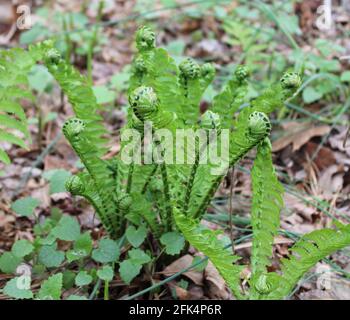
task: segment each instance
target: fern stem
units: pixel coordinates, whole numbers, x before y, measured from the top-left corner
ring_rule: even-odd
[[[158,169],[158,165],[154,165],[154,168],[153,169],[147,178],[147,179],[142,189],[141,193],[144,194],[146,193],[148,187],[151,180],[156,173],[157,169]]]
[[[160,165],[161,171],[161,172],[164,188],[165,208],[166,213],[166,217],[165,226],[167,231],[171,230],[173,213],[172,210],[171,200],[170,196],[168,178],[166,165],[164,163]]]

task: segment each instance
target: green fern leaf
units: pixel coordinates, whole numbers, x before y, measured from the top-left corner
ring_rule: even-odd
[[[188,242],[192,245],[199,251],[205,254],[210,259],[221,275],[225,280],[237,298],[243,299],[243,296],[239,289],[240,287],[240,274],[244,266],[234,265],[233,263],[241,258],[238,256],[232,255],[229,250],[225,249],[222,242],[217,237],[217,232],[207,229],[201,228],[196,221],[183,215],[179,210],[175,208],[174,211],[175,220],[178,227]]]

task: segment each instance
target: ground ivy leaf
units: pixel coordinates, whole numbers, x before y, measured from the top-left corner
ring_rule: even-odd
[[[142,250],[140,249],[133,249],[128,252],[130,260],[134,263],[139,264],[143,264],[147,263],[151,261],[151,257]]]
[[[38,199],[30,197],[27,197],[19,199],[12,203],[11,207],[13,211],[17,213],[20,216],[25,216],[27,217],[33,215],[34,211],[34,209],[41,203]]]
[[[38,298],[42,300],[59,300],[61,295],[62,288],[63,282],[63,277],[62,273],[59,273],[52,276],[50,276],[47,280],[42,283],[40,290],[38,294]]]
[[[80,235],[80,226],[77,220],[71,216],[65,215],[60,220],[57,225],[52,231],[53,234],[58,238],[65,241],[73,241],[77,240]]]
[[[92,255],[92,257],[95,261],[103,263],[115,262],[118,258],[120,254],[120,251],[118,246],[116,242],[110,239],[103,239],[99,242],[99,245],[98,249],[93,250]]]
[[[78,251],[82,251],[85,255],[86,256],[90,254],[92,250],[92,240],[89,232],[85,232],[84,234],[80,235],[74,243],[74,250]]]
[[[129,226],[126,231],[126,237],[127,239],[133,247],[138,247],[142,244],[145,239],[147,235],[147,231],[146,227],[142,226],[141,226],[137,229],[133,226]]]
[[[322,93],[321,93],[314,88],[312,87],[308,87],[304,89],[303,94],[303,99],[305,103],[311,103],[316,101],[322,98]]]
[[[112,268],[113,267],[108,266],[104,266],[103,268],[97,271],[97,276],[102,280],[106,281],[110,281],[112,280],[114,276],[114,272]]]
[[[49,246],[44,246],[40,249],[38,257],[39,258],[39,262],[49,268],[56,267],[58,267],[63,261],[65,256],[63,252],[61,251],[56,250],[57,245],[56,244]]]
[[[14,254],[10,252],[6,252],[0,256],[0,269],[2,272],[10,274],[11,273],[15,273],[17,266],[21,263],[22,259],[14,255]]]
[[[24,239],[16,241],[12,247],[12,252],[15,256],[20,258],[24,257],[29,254],[33,252],[34,246],[27,240]]]
[[[17,299],[31,299],[33,298],[33,294],[31,290],[27,289],[22,289],[21,286],[18,285],[18,281],[20,281],[19,277],[16,277],[7,282],[3,290],[4,294],[5,294],[10,297]]]
[[[50,182],[50,194],[58,193],[66,191],[65,184],[68,179],[71,175],[71,173],[70,172],[63,169],[53,169],[55,170],[51,170],[44,172],[43,177]]]
[[[120,263],[120,265],[119,272],[122,279],[126,284],[130,284],[131,281],[140,273],[142,266],[143,265],[137,264],[135,263],[130,260],[124,260],[124,261]]]
[[[160,241],[165,247],[165,252],[170,255],[175,255],[180,253],[184,246],[185,242],[184,237],[180,234],[176,232],[170,232],[163,234],[160,239]]]
[[[82,286],[89,285],[92,281],[93,279],[91,275],[90,275],[85,271],[80,271],[77,275],[75,279],[75,284],[80,287]]]

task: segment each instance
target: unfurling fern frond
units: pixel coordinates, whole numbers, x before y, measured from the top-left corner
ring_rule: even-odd
[[[268,117],[264,114],[259,112],[255,114],[255,116],[250,118],[249,121],[244,121],[235,131],[230,134],[230,138],[229,161],[227,169],[232,167],[248,153],[253,148],[267,136],[270,132],[271,126]],[[189,208],[190,208],[190,214],[196,218],[200,218],[208,206],[218,187],[221,181],[223,176],[226,172],[225,169],[221,174],[213,175],[208,170],[214,168],[209,165],[199,165],[193,187],[191,200]]]
[[[16,145],[26,149],[24,139],[30,139],[26,117],[24,112],[20,103],[20,99],[33,99],[30,91],[26,89],[28,84],[27,75],[36,62],[30,53],[21,49],[13,49],[7,51],[3,49],[0,53],[0,143],[4,142]],[[10,163],[10,159],[4,150],[0,147],[0,161],[8,164]]]
[[[91,145],[90,132],[87,132],[87,128],[86,124],[83,120],[76,118],[71,118],[66,121],[63,127],[63,133],[81,160],[88,172],[93,182],[95,190],[99,197],[98,203],[100,206],[97,211],[100,215],[101,220],[105,225],[107,230],[113,230],[112,236],[116,236],[121,229],[121,225],[123,224],[123,217],[118,213],[118,209],[115,197],[115,181],[113,178],[112,172],[108,169],[106,163],[97,156],[98,152],[97,148],[93,145]],[[71,186],[74,187],[73,180]],[[75,191],[73,187],[72,191]]]
[[[280,211],[283,206],[283,188],[276,176],[272,161],[271,152],[271,145],[269,139],[265,138],[258,146],[257,153],[251,175],[252,179],[252,184],[253,194],[252,198],[251,221],[253,232],[253,241],[251,261],[252,272],[250,297],[257,298],[263,290],[264,293],[267,289],[263,287],[263,282],[267,283],[266,275],[267,271],[273,251],[273,247],[274,237],[277,235],[280,221]]]
[[[245,66],[239,65],[236,69],[233,77],[227,84],[224,88],[223,91],[216,96],[214,98],[212,109],[215,112],[219,114],[222,120],[222,127],[230,129],[232,127],[234,114],[238,111],[239,107],[243,104],[248,91],[248,84],[247,80],[249,76],[249,69]]]
[[[180,63],[179,68],[180,71],[179,80],[181,90],[181,94],[183,99],[182,105],[182,109],[180,114],[182,120],[185,124],[192,125],[196,123],[199,117],[199,105],[202,94],[200,77],[201,73],[201,68],[192,58],[188,58]]]
[[[93,145],[97,156],[102,156],[106,151],[106,141],[103,136],[107,133],[102,121],[102,117],[97,112],[100,107],[97,103],[96,98],[88,82],[87,78],[82,75],[71,65],[61,58],[59,52],[53,48],[53,45],[51,41],[46,41],[40,45],[45,48],[44,62],[50,72],[59,84],[62,90],[66,95],[73,108],[76,117],[84,121],[86,126],[86,133],[89,138],[89,142]]]
[[[331,254],[350,245],[350,225],[340,227],[338,230],[329,229],[317,230],[305,235],[299,240],[294,245],[291,249],[291,254],[288,258],[282,259],[281,274],[275,278],[275,282],[274,289],[263,297],[265,299],[282,299],[290,294],[297,282],[319,261]]]
[[[174,211],[175,220],[178,227],[188,242],[199,251],[206,255],[211,261],[225,280],[232,291],[237,298],[243,299],[243,295],[240,290],[240,274],[244,266],[234,265],[233,263],[241,258],[232,254],[229,250],[225,249],[223,244],[217,237],[218,233],[212,230],[202,228],[196,221],[182,214],[179,210],[175,208]]]

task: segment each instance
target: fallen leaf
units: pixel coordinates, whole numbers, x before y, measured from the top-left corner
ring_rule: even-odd
[[[310,140],[314,137],[318,136],[322,136],[329,133],[331,129],[328,125],[326,125],[315,127],[316,126],[310,127],[304,127],[306,126],[299,123],[294,126],[290,126],[287,130],[285,127],[286,133],[282,137],[274,141],[272,145],[273,152],[279,151],[283,149],[290,144],[292,144],[293,148],[292,150],[293,152],[298,150]]]
[[[193,257],[188,254],[178,259],[165,268],[161,273],[165,275],[166,276],[170,276],[190,266],[193,262]],[[195,270],[191,270],[186,272],[182,274],[191,280],[196,284],[201,286],[203,283],[203,273]]]
[[[209,261],[204,273],[205,279],[208,284],[210,297],[214,299],[224,299],[224,300],[228,299],[229,295],[229,293],[226,287],[226,285],[225,280],[224,280],[210,260]]]

